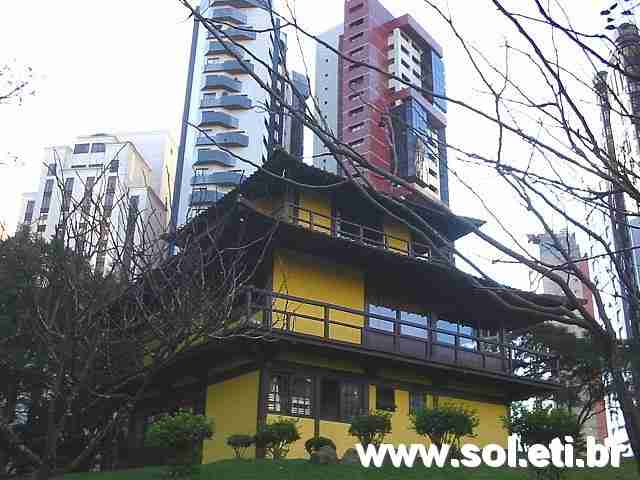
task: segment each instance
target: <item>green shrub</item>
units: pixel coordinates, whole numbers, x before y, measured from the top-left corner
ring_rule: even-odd
[[[228,437],[226,442],[228,446],[232,447],[234,451],[236,459],[242,459],[247,449],[253,445],[255,441],[255,437],[250,435],[235,434]]]
[[[460,442],[463,437],[475,437],[474,430],[479,424],[479,420],[474,411],[459,405],[451,404],[443,404],[436,407],[419,409],[409,416],[413,430],[420,435],[428,437],[432,443],[440,447],[444,444],[451,445],[451,455],[457,455],[460,449]]]
[[[391,413],[380,411],[376,411],[361,415],[355,416],[352,420],[349,430],[350,435],[357,437],[362,446],[366,448],[370,444],[378,446],[382,443],[386,434],[391,433]]]
[[[196,469],[198,446],[201,441],[212,437],[214,432],[213,420],[209,419],[202,415],[196,415],[186,410],[180,410],[175,413],[162,415],[151,424],[146,434],[145,441],[146,446],[164,448],[172,452],[173,457],[169,461],[169,476],[173,478],[187,477],[193,474]]]
[[[575,415],[566,409],[560,408],[544,407],[537,405],[532,408],[527,408],[522,405],[517,405],[512,408],[510,415],[502,418],[503,425],[510,435],[518,435],[525,452],[532,445],[536,444],[549,445],[556,437],[563,441],[565,436],[572,436],[576,453],[582,451],[585,445],[582,433],[582,426]],[[529,465],[532,477],[540,479],[552,478],[559,479],[562,474],[562,470],[550,464],[547,468],[535,468]]]
[[[336,450],[336,446],[334,442],[330,439],[325,437],[317,436],[319,437],[313,437],[309,439],[305,442],[305,449],[310,456],[313,451],[320,449],[325,446],[329,446]]]
[[[267,454],[271,455],[274,460],[278,460],[286,458],[291,444],[300,439],[300,435],[297,426],[297,422],[293,420],[280,418],[274,422],[261,426],[255,437],[255,443],[257,447],[266,449]]]
[[[562,408],[543,407],[539,405],[529,409],[524,406],[514,406],[510,415],[502,418],[505,429],[512,435],[518,435],[522,444],[525,449],[534,444],[549,445],[553,439],[558,438],[563,440],[565,436],[572,436],[578,450],[583,441],[580,424],[576,416],[567,410]]]

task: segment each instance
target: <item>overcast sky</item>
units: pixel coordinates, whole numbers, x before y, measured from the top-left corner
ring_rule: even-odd
[[[15,225],[21,192],[33,190],[37,181],[36,174],[44,147],[69,143],[77,135],[111,131],[169,129],[177,133],[181,117],[186,78],[189,45],[192,25],[177,0],[0,0],[0,64],[15,61],[17,65],[30,66],[37,76],[35,96],[26,99],[22,106],[0,106],[0,160],[17,155],[22,165],[0,167],[0,220]],[[465,100],[478,101],[478,87],[463,52],[445,25],[419,0],[381,0],[395,14],[411,13],[445,48],[448,95]],[[476,45],[487,53],[499,55],[499,47],[511,31],[506,22],[495,22],[496,13],[488,0],[449,0],[457,27],[474,39]],[[343,0],[296,0],[297,17],[304,27],[314,32],[325,31],[342,20]],[[450,107],[448,138],[489,152],[492,148],[495,132],[480,125],[465,111]],[[469,179],[481,191],[494,193],[489,197],[499,208],[499,213],[509,220],[520,237],[536,229],[536,225],[521,217],[514,199],[495,190],[493,177],[474,173]],[[568,0],[571,19],[588,31],[599,31],[602,23],[598,13],[605,4],[595,0]],[[455,211],[488,219],[488,232],[495,228],[475,200],[452,179],[451,199]],[[473,256],[490,266],[494,253],[476,248],[470,243]],[[290,62],[299,70],[303,64],[295,43],[290,41]],[[517,277],[507,268],[500,272],[513,278],[513,282],[525,288],[526,279],[520,271]],[[312,66],[314,57],[313,45],[304,43],[306,63]],[[464,173],[452,154],[449,164]],[[585,79],[592,78],[593,71],[584,70]],[[522,5],[523,0],[514,0],[513,5]]]

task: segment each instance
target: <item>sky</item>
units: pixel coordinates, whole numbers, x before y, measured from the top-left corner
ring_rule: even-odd
[[[35,74],[35,95],[26,98],[23,105],[0,106],[0,162],[18,156],[18,163],[0,166],[0,219],[14,229],[22,192],[34,190],[44,147],[70,143],[75,136],[100,132],[166,129],[173,131],[176,141],[183,105],[192,24],[178,0],[35,0],[27,3],[23,0],[0,0],[0,62],[31,67]],[[466,57],[450,30],[421,0],[382,0],[385,6],[396,15],[410,13],[444,46],[449,96],[473,102],[482,102],[482,92]],[[495,23],[496,13],[489,0],[449,0],[448,4],[458,29],[468,34],[478,48],[499,61],[501,48],[513,28],[506,23]],[[513,195],[495,186],[495,177],[464,168],[452,154],[449,164],[478,190],[487,193],[487,202],[508,222],[520,239],[540,228],[522,214]],[[468,145],[481,152],[491,152],[494,146],[496,130],[480,123],[466,111],[450,105],[448,117],[448,136],[451,142]],[[294,3],[298,19],[305,28],[317,34],[342,22],[343,0],[298,0]],[[494,264],[496,253],[471,239],[465,244],[470,255],[491,271],[508,278],[507,282],[525,288],[529,282],[522,271]],[[451,183],[451,201],[454,211],[487,220],[486,230],[500,237],[501,233],[477,200],[452,178]],[[605,4],[597,0],[567,0],[572,20],[591,31],[602,29],[599,13]],[[304,41],[302,55],[294,44],[288,53],[291,66],[299,69],[313,64],[314,46]],[[311,154],[311,145],[307,140],[306,156]],[[521,6],[522,0],[511,0],[511,4]],[[591,78],[592,72],[584,71],[585,78]],[[526,150],[513,150],[526,156]]]

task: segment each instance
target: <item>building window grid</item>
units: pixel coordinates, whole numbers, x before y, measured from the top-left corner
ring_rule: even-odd
[[[33,220],[33,215],[35,207],[35,201],[31,200],[29,200],[26,205],[24,218],[23,220],[24,224],[31,224]]]
[[[62,210],[63,212],[67,212],[70,208],[73,192],[74,182],[75,178],[66,178],[65,181],[63,193]]]
[[[45,186],[43,194],[43,198],[40,210],[41,214],[49,212],[51,201],[52,194],[53,190],[54,181],[53,179],[49,179],[45,181]]]

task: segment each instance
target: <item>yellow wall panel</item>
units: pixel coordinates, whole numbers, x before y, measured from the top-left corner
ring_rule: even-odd
[[[205,440],[203,446],[203,463],[209,463],[223,459],[233,458],[233,451],[226,443],[227,436],[234,434],[245,434],[252,435],[256,433],[259,377],[260,372],[256,371],[212,385],[207,388],[207,394],[205,412],[206,416],[215,420],[215,434],[211,440]],[[255,451],[252,447],[247,453],[247,458],[255,457]]]
[[[318,192],[304,191],[300,193],[299,203],[298,220],[300,225],[324,233],[330,234],[332,226],[332,211],[331,200],[328,195]]]
[[[384,232],[385,234],[387,247],[397,253],[407,253],[408,251],[411,238],[410,232],[406,226],[391,219],[385,219],[384,226]]]
[[[358,442],[356,437],[349,435],[348,431],[350,424],[339,422],[320,420],[320,435],[331,439],[336,445],[337,455],[342,456],[347,449],[356,447],[355,446]]]
[[[363,273],[353,268],[286,250],[278,250],[274,256],[273,288],[276,292],[363,311],[365,298]],[[323,307],[279,299],[274,302],[276,310],[287,313],[274,313],[274,326],[284,328],[288,315],[290,328],[294,331],[311,335],[324,336],[324,326],[323,321],[325,312]],[[361,343],[361,334],[359,329],[346,326],[334,325],[330,327],[331,339],[354,343]],[[329,314],[330,320],[360,327],[364,326],[364,316],[330,309]]]

